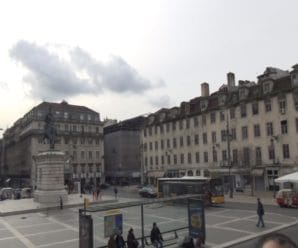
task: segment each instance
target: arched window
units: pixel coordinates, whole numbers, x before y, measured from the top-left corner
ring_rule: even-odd
[[[193,176],[193,171],[191,170],[190,169],[187,173],[188,176]]]

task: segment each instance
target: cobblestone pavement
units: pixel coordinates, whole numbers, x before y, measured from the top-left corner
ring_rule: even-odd
[[[23,247],[31,248],[36,247],[67,248],[73,248],[78,247],[78,212],[77,208],[68,208],[70,209],[48,211],[37,213],[32,213],[2,217],[0,219],[0,247],[16,248]],[[271,231],[279,229],[298,223],[297,218],[271,212],[267,212],[265,218],[266,228],[256,228],[257,217],[255,211],[242,210],[238,210],[221,207],[217,208],[206,208],[206,219],[207,247],[227,247],[233,244],[250,238],[257,237]],[[187,209],[182,206],[158,205],[146,206],[144,209],[145,235],[148,235],[152,226],[152,222],[156,222],[163,232],[169,230],[176,228],[187,226]],[[141,227],[140,208],[138,207],[122,209],[124,224],[124,239],[129,228],[133,227],[138,238],[141,234]],[[94,239],[96,247],[107,244],[107,240],[104,236],[104,213],[93,214],[94,232]],[[177,233],[181,239],[187,232],[186,230]],[[170,233],[167,235],[174,235]]]

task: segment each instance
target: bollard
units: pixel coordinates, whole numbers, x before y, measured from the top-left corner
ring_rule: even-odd
[[[60,208],[62,211],[63,207],[63,199],[61,195],[60,197]]]

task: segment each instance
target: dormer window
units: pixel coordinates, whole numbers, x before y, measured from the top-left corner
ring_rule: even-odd
[[[264,94],[267,94],[271,92],[273,87],[273,82],[271,81],[267,81],[263,83],[263,90]]]
[[[64,112],[64,119],[68,119],[68,113],[66,112]]]
[[[200,105],[201,111],[205,111],[207,108],[207,101],[204,100],[200,102]]]
[[[241,88],[239,91],[239,96],[240,100],[245,99],[247,95],[247,91],[246,88]]]

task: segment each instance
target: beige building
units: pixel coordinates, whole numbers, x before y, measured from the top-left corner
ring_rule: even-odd
[[[67,182],[80,181],[82,185],[85,185],[102,181],[104,177],[104,171],[103,157],[104,153],[103,142],[103,126],[98,113],[84,106],[71,105],[64,101],[60,103],[55,103],[43,102],[32,109],[21,118],[15,122],[13,126],[5,131],[3,140],[5,144],[4,151],[5,155],[1,170],[3,176],[9,178],[17,184],[30,185],[34,187],[35,184],[36,174],[34,163],[34,156],[39,152],[44,151],[49,149],[49,144],[45,143],[43,138],[45,118],[50,108],[54,118],[55,126],[57,130],[57,141],[55,145],[55,150],[59,150],[65,152],[66,157],[65,168],[65,174]]]
[[[275,187],[273,179],[279,176],[298,170],[298,65],[294,65],[291,72],[285,71],[275,68],[267,68],[263,74],[259,76],[257,83],[246,81],[239,81],[238,85],[235,84],[235,77],[233,73],[227,73],[227,84],[221,86],[219,90],[209,95],[209,85],[205,83],[201,84],[201,96],[186,102],[182,102],[180,106],[167,109],[161,109],[148,117],[142,135],[144,172],[149,182],[154,183],[156,178],[165,175],[170,177],[188,175],[212,175],[222,176],[227,183],[230,174],[233,178],[234,186],[241,187],[247,184],[253,184],[255,189],[262,190],[271,190]]]

